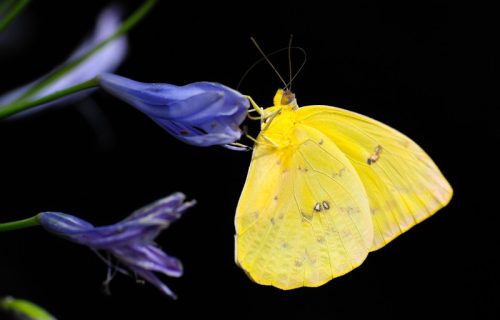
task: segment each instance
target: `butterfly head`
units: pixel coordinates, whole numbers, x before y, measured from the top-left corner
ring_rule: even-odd
[[[294,93],[288,89],[278,89],[278,90],[273,99],[274,107],[287,106],[292,107],[295,111],[298,107],[297,102]]]

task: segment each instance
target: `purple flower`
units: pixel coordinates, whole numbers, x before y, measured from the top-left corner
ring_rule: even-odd
[[[100,84],[102,88],[135,107],[147,115],[176,138],[186,143],[197,146],[203,146],[222,145],[233,150],[246,150],[242,147],[233,145],[240,138],[242,133],[239,127],[246,117],[249,106],[249,100],[240,93],[221,84],[209,82],[197,82],[182,86],[158,83],[143,83],[135,81],[113,74],[102,74],[100,78]]]
[[[164,293],[176,299],[175,295],[153,272],[159,272],[172,277],[180,277],[183,272],[182,264],[179,260],[168,255],[159,248],[154,241],[160,232],[181,216],[185,210],[194,205],[195,201],[184,202],[185,196],[181,193],[175,193],[134,212],[127,218],[113,225],[97,227],[77,217],[62,213],[52,212],[44,212],[39,215],[39,222],[47,231],[69,240],[89,247],[95,250],[101,250],[109,253],[113,256],[123,265],[139,276],[154,285]]]
[[[114,71],[123,61],[126,55],[128,46],[126,37],[124,36],[112,41],[94,54],[71,71],[36,93],[25,99],[29,101],[37,99],[89,80],[101,73]],[[117,30],[121,23],[121,13],[118,7],[111,6],[102,11],[97,21],[95,29],[91,36],[84,40],[63,65],[69,64],[80,58],[93,49],[96,45],[110,36]],[[14,102],[36,85],[58,70],[57,68],[48,74],[30,83],[5,94],[0,97],[0,107]],[[90,89],[72,95],[59,100],[36,107],[20,113],[12,117],[30,114],[35,111],[41,110],[50,105],[73,102],[86,96],[91,93],[94,89]]]

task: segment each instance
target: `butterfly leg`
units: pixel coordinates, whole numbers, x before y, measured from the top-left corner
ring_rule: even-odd
[[[263,131],[264,131],[268,128],[272,121],[277,115],[281,113],[281,108],[280,108],[274,112],[266,117],[263,121],[266,125],[262,130]]]
[[[238,151],[248,151],[252,150],[252,147],[246,145],[241,143],[235,142],[234,142],[227,145],[225,146],[228,147],[230,149]]]
[[[250,112],[254,112],[256,110],[250,110],[247,115],[248,118],[252,120],[260,120],[261,118],[261,116],[256,116],[258,117],[252,116],[251,117]]]
[[[275,142],[268,138],[264,135],[262,135],[262,137],[265,141],[266,142],[259,141],[253,137],[248,134],[245,134],[246,137],[251,140],[256,144],[265,145],[275,148],[278,148],[278,146]]]
[[[264,112],[263,113],[263,109],[259,107],[256,103],[250,96],[246,96],[247,100],[248,98],[250,102],[255,111],[259,113],[259,115],[261,115],[262,116]]]
[[[275,148],[276,148],[280,147],[271,139],[262,134],[263,135],[261,135],[263,139],[267,142],[267,144]]]

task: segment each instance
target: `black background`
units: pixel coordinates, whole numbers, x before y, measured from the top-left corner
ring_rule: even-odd
[[[98,225],[116,222],[138,207],[178,190],[198,200],[198,205],[158,238],[161,247],[184,262],[185,274],[181,279],[161,278],[180,296],[178,301],[169,300],[150,285],[136,284],[133,278],[119,275],[111,282],[111,296],[101,293],[101,282],[106,276],[106,265],[87,249],[49,235],[39,228],[0,234],[0,294],[32,299],[63,319],[160,319],[178,316],[216,316],[229,315],[239,319],[273,318],[299,318],[350,319],[364,316],[398,319],[405,317],[465,316],[490,320],[500,318],[498,226],[498,153],[500,136],[493,107],[490,50],[493,39],[486,7],[455,8],[443,3],[395,5],[339,1],[290,3],[284,1],[266,4],[235,2],[231,5],[207,1],[203,3],[161,2],[149,17],[130,33],[130,54],[117,73],[140,81],[182,84],[203,80],[220,82],[235,88],[245,70],[260,57],[248,38],[254,36],[267,53],[286,46],[292,32],[295,44],[306,49],[309,60],[293,85],[300,105],[329,104],[366,114],[402,131],[422,146],[434,159],[454,188],[455,194],[449,206],[378,251],[371,253],[363,265],[317,289],[305,288],[286,292],[252,283],[234,263],[234,214],[251,156],[217,147],[199,148],[182,144],[133,108],[99,91],[85,102],[18,121],[0,122],[0,220],[7,221],[27,217],[41,211],[59,211],[77,215]],[[0,42],[0,91],[5,91],[33,79],[58,65],[93,27],[94,19],[104,4],[97,1],[35,1],[10,31],[12,43]],[[261,64],[251,72],[239,90],[252,96],[261,106],[268,106],[280,82],[267,65]],[[283,54],[271,58],[286,76],[287,55]],[[139,4],[131,1],[123,3],[127,13]],[[302,57],[295,51],[294,66],[299,67]],[[256,136],[255,125],[250,124],[251,133]],[[100,119],[99,125],[91,120],[92,116]]]

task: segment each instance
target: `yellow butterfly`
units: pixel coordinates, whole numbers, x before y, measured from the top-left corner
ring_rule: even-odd
[[[417,144],[401,133],[371,118],[346,110],[329,106],[307,106],[299,108],[292,92],[279,89],[274,99],[274,106],[262,110],[249,98],[261,117],[261,131],[257,139],[245,185],[240,198],[235,219],[236,262],[257,283],[287,290],[304,286],[317,287],[360,266],[370,251],[377,250],[405,231],[433,214],[449,202],[454,191],[432,160]]]

